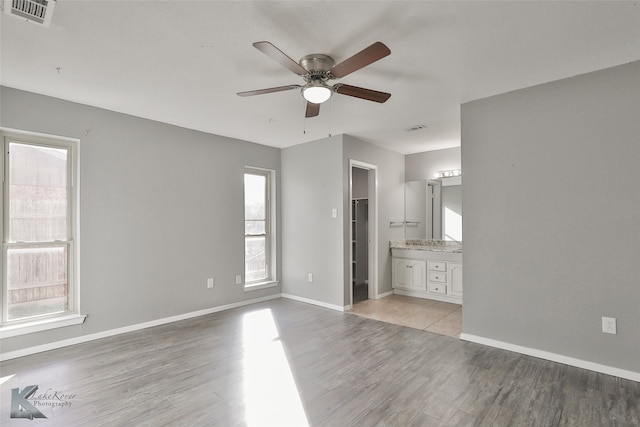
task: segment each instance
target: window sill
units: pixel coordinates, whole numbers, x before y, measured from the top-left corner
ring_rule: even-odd
[[[268,288],[275,287],[279,285],[279,281],[266,281],[262,282],[259,282],[250,284],[246,284],[244,287],[244,291],[246,292],[251,291]]]
[[[1,339],[33,333],[57,328],[79,324],[83,323],[87,317],[86,315],[73,314],[52,318],[44,319],[28,322],[12,325],[8,325],[0,327],[0,337]]]

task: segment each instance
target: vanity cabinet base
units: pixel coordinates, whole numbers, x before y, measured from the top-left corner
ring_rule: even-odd
[[[440,301],[462,305],[462,253],[455,253],[392,248],[392,287],[395,294]]]

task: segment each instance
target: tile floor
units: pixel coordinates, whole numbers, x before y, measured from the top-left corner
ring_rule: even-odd
[[[347,312],[353,314],[386,322],[453,337],[459,337],[462,329],[462,307],[458,305],[426,299],[409,297],[397,295],[391,295],[377,300],[368,300],[355,304],[352,309]]]

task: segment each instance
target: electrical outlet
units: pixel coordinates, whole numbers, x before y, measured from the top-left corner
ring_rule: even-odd
[[[207,288],[213,288],[214,286],[214,278],[211,278],[207,279]]]
[[[235,278],[235,283],[238,285],[242,284],[242,276],[240,275],[236,275]]]
[[[602,317],[602,331],[603,333],[612,334],[616,334],[617,332],[616,322],[616,318]]]
[[[312,273],[308,273],[308,275],[307,279],[309,283],[313,282],[313,275]]]

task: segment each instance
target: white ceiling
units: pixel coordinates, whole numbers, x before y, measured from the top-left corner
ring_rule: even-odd
[[[636,2],[521,2],[287,1],[84,1],[58,0],[49,29],[3,13],[1,18],[0,83],[8,86],[212,133],[282,148],[335,134],[348,134],[404,154],[458,146],[460,142],[459,105],[465,102],[640,59],[640,5]],[[321,108],[320,117],[304,119],[305,103],[297,90],[243,98],[235,92],[299,83],[303,80],[251,46],[253,41],[270,41],[295,60],[309,53],[325,53],[340,62],[378,40],[390,47],[391,55],[340,80],[344,83],[393,93],[388,102],[380,104],[337,94]],[[411,132],[406,129],[422,124],[428,128]]]

